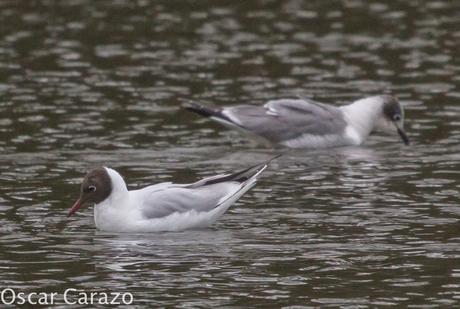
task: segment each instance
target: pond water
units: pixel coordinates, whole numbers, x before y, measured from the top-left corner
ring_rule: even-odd
[[[460,303],[460,58],[460,5],[454,1],[302,1],[298,0],[237,2],[231,1],[28,1],[0,1],[0,285],[24,292],[64,292],[68,287],[86,291],[131,292],[137,306],[218,307],[246,308],[259,306],[295,308],[321,306],[360,308],[390,305],[413,307],[454,307]],[[90,167],[103,164],[119,170],[132,189],[163,181],[189,182],[217,173],[236,170],[267,159],[280,152],[284,155],[272,163],[256,187],[239,200],[222,219],[210,228],[183,232],[147,234],[115,234],[96,231],[90,209],[68,219],[65,214],[77,197],[81,178]],[[311,151],[266,148],[255,145],[246,138],[180,108],[188,100],[218,105],[261,104],[270,99],[303,96],[338,105],[381,92],[396,95],[406,107],[406,127],[413,144],[406,148],[397,136],[374,135],[363,146]]]

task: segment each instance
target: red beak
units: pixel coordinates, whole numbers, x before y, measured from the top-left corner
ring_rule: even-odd
[[[69,211],[67,217],[69,217],[75,213],[81,206],[82,205],[81,200],[82,199],[78,199]]]

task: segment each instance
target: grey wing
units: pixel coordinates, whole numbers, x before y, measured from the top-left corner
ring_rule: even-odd
[[[335,134],[341,133],[346,126],[342,111],[336,107],[327,105],[310,100],[300,99],[285,99],[270,101],[263,106],[257,106],[241,105],[225,109],[222,113],[239,126],[247,130],[252,131],[272,141],[279,142],[296,138],[304,134],[318,135]]]
[[[165,217],[177,212],[182,213],[194,210],[197,212],[207,212],[217,207],[230,196],[240,188],[241,184],[234,182],[228,182],[193,188],[182,186],[174,186],[155,191],[149,193],[142,207],[142,213],[145,218],[149,219]]]
[[[181,213],[190,211],[203,212],[208,212],[219,206],[232,198],[240,196],[252,187],[261,173],[266,169],[268,164],[274,157],[270,161],[250,167],[246,169],[230,174],[224,174],[205,178],[195,183],[184,185],[178,185],[169,183],[152,186],[139,190],[138,191],[146,202],[142,206],[142,213],[145,218],[149,219],[166,217],[176,212]]]

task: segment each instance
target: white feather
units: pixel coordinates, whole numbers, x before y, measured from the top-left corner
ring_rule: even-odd
[[[172,185],[171,183],[159,184],[138,190],[128,191],[122,176],[112,169],[106,168],[112,183],[112,191],[108,198],[94,207],[94,218],[96,227],[101,230],[115,232],[143,232],[176,231],[192,228],[205,227],[211,225],[221,217],[235,201],[239,199],[242,195],[255,185],[258,175],[265,169],[263,168],[244,183],[239,183],[231,180],[220,184],[227,187],[223,190],[222,196],[218,200],[215,207],[208,211],[197,211],[191,207],[191,211],[179,212],[174,212],[164,217],[156,218],[149,218],[145,217],[142,211],[142,207],[145,203],[155,205],[155,200],[149,201],[145,201],[155,195],[150,194],[159,190],[167,194],[168,187],[177,188],[185,187],[187,185]],[[200,190],[197,194],[203,194],[202,198],[206,199],[207,191],[212,197],[213,193],[205,190]],[[174,194],[173,189],[171,194]]]

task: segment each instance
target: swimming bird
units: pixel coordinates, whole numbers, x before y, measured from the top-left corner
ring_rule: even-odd
[[[128,191],[125,181],[119,173],[113,169],[106,167],[98,167],[88,172],[82,182],[79,198],[68,212],[69,217],[82,207],[94,206],[94,219],[96,227],[101,230],[116,232],[142,232],[175,231],[208,226],[212,224],[221,217],[234,202],[255,185],[260,174],[266,169],[269,161],[232,174],[223,174],[206,178],[191,184],[176,184],[169,182],[153,185],[137,190]]]
[[[284,99],[268,101],[264,106],[240,105],[229,107],[209,107],[192,102],[185,105],[186,109],[214,120],[228,127],[254,135],[272,143],[292,148],[322,148],[362,144],[373,131],[381,131],[391,134],[398,134],[406,145],[410,144],[409,139],[404,129],[404,109],[396,97],[388,95],[379,95],[361,99],[347,105],[337,107],[305,98],[299,99]]]

